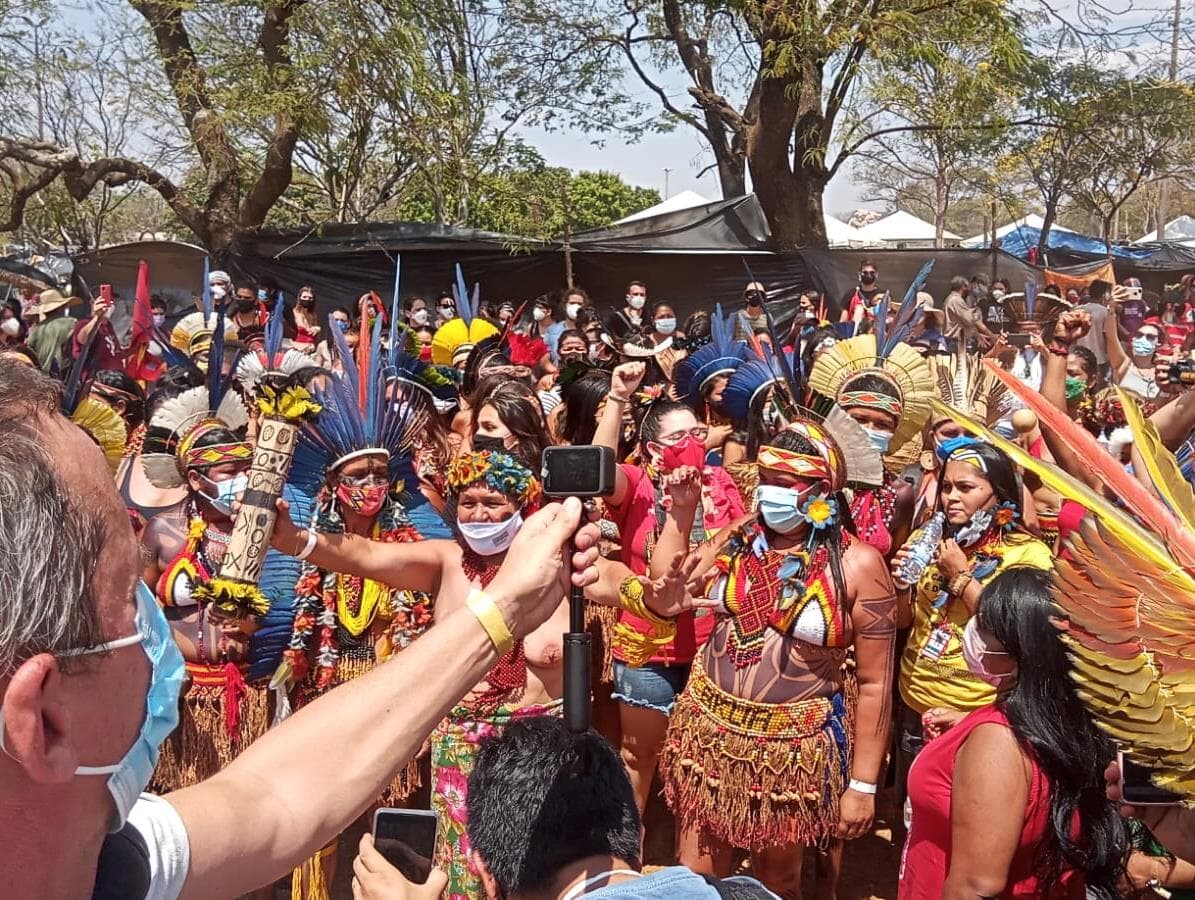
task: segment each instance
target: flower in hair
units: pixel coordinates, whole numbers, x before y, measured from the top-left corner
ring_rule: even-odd
[[[811,498],[800,508],[805,520],[815,530],[822,530],[833,525],[837,519],[837,500],[819,495]]]

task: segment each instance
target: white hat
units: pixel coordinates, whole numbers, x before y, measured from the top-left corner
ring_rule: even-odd
[[[209,273],[209,284],[223,283],[224,284],[231,284],[231,278],[224,270],[214,270]]]

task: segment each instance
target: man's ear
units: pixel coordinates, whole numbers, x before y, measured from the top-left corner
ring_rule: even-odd
[[[487,900],[502,900],[503,896],[500,888],[484,861],[475,849],[471,849],[468,858],[470,868],[479,876],[482,882]]]
[[[70,717],[62,696],[62,678],[57,659],[51,654],[43,653],[26,660],[14,674],[3,696],[3,732],[4,752],[18,764],[32,781],[44,784],[62,783],[74,777],[79,757]]]

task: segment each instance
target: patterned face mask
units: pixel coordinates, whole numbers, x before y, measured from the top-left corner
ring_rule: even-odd
[[[358,487],[341,483],[337,489],[337,497],[344,506],[363,516],[369,517],[377,514],[381,509],[387,493],[387,485],[381,484]]]

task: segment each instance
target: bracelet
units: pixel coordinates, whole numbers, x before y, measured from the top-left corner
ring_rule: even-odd
[[[296,558],[300,560],[306,560],[315,549],[317,542],[317,532],[312,528],[308,528],[306,544],[300,552],[296,554]]]
[[[853,779],[849,779],[848,788],[862,794],[874,796],[877,792],[877,785],[874,783],[869,783]]]
[[[612,392],[608,392],[607,397],[608,400],[621,404],[625,404],[630,402],[630,398],[617,395]]]
[[[1045,347],[1049,353],[1058,356],[1067,357],[1070,353],[1070,349],[1068,344],[1062,343],[1057,341],[1053,341]]]
[[[643,584],[637,576],[632,575],[624,579],[619,586],[619,596],[620,606],[628,612],[650,622],[659,628],[667,628],[675,625],[674,619],[667,618],[659,615],[646,606],[644,599],[645,592]]]
[[[500,656],[505,656],[514,646],[514,638],[503,616],[491,598],[481,590],[473,589],[466,598],[466,604],[487,634]]]
[[[950,579],[947,589],[947,593],[954,597],[958,597],[962,595],[973,580],[973,576],[971,572],[968,571],[959,573]]]

